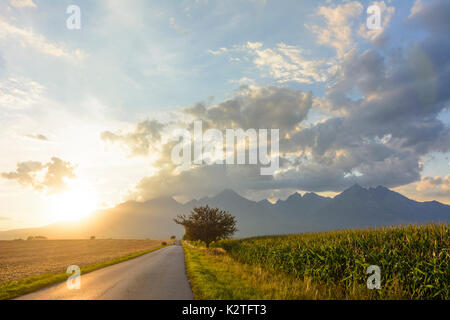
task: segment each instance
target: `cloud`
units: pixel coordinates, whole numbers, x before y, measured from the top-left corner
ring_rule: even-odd
[[[57,157],[53,157],[50,162],[46,163],[45,164],[37,161],[29,161],[17,163],[16,171],[0,173],[2,178],[10,180],[15,180],[23,186],[29,186],[38,191],[44,191],[50,193],[57,193],[66,190],[66,179],[72,179],[76,177],[74,172],[75,168],[70,162],[64,161]]]
[[[148,155],[151,147],[154,146],[161,141],[161,131],[164,127],[164,125],[158,121],[154,120],[146,120],[137,124],[135,131],[130,133],[114,133],[109,131],[105,131],[101,133],[101,140],[112,143],[119,143],[127,148],[131,156],[137,156]]]
[[[248,45],[249,52],[256,56],[253,61],[256,66],[262,69],[267,67],[271,75],[281,83],[290,81],[302,83],[324,82],[327,78],[327,74],[326,69],[322,68],[327,65],[324,60],[308,60],[303,57],[303,50],[295,46],[287,45],[283,43],[278,44],[276,49],[263,49],[255,46],[250,43]]]
[[[13,109],[22,109],[27,108],[37,103],[41,97],[44,90],[44,87],[40,84],[32,80],[26,78],[20,77],[18,78],[14,77],[10,77],[0,81],[0,108]]]
[[[169,138],[170,130],[177,127],[186,128],[192,128],[194,120],[203,120],[203,130],[214,128],[221,130],[236,128],[247,129],[251,128],[260,129],[280,129],[284,132],[293,131],[306,117],[312,105],[312,93],[299,90],[293,90],[283,87],[271,86],[267,87],[249,86],[244,85],[237,90],[235,97],[208,107],[203,103],[198,103],[190,107],[184,108],[180,114],[168,123],[162,123],[156,120],[147,120],[139,122],[131,132],[117,132],[105,131],[101,133],[101,138],[104,142],[121,144],[130,156],[146,156],[151,152],[164,152],[164,146],[170,145]]]
[[[416,183],[416,190],[429,193],[438,194],[445,194],[450,197],[450,174],[444,177],[435,176],[437,177],[422,177],[420,182]]]
[[[390,6],[388,7],[384,1],[375,1],[371,4],[376,6],[380,9],[381,21],[381,27],[378,29],[371,30],[367,28],[366,24],[361,24],[360,28],[358,31],[358,35],[369,40],[373,44],[376,46],[382,45],[387,39],[387,29],[391,21],[391,20],[395,13],[395,6]]]
[[[187,171],[176,173],[167,170],[163,170],[152,176],[145,177],[138,182],[136,186],[129,191],[127,198],[140,201],[168,195],[172,196],[183,195],[189,198],[197,198],[216,194],[226,188],[231,188],[238,192],[243,192],[250,189],[261,189],[265,181],[269,182],[274,179],[272,177],[259,175],[259,166],[241,165],[231,165],[227,166],[219,165],[210,165],[208,166],[199,166]]]
[[[47,40],[44,36],[39,34],[35,34],[31,29],[28,30],[22,29],[11,24],[4,20],[0,16],[0,40],[6,40],[17,43],[22,46],[26,46],[31,47],[45,54],[57,57],[62,57],[67,58],[73,60],[82,60],[87,55],[79,49],[72,52],[66,49],[64,45],[60,44],[55,44]]]
[[[33,0],[9,0],[11,4],[12,5],[17,8],[33,7],[37,7]]]
[[[236,96],[220,103],[207,108],[204,104],[197,104],[192,107],[185,108],[184,112],[197,118],[204,121],[209,127],[213,127],[221,129],[232,128],[253,129],[280,129],[284,132],[289,132],[295,129],[302,121],[306,119],[308,113],[312,106],[312,93],[299,90],[292,90],[285,87],[271,86],[266,87],[250,86],[243,86],[236,92]]]
[[[209,53],[213,55],[219,55],[228,51],[228,49],[224,47],[222,47],[215,51],[211,50],[208,50],[208,54]]]
[[[15,172],[2,173],[2,177],[6,179],[12,180],[16,180],[22,185],[30,185],[35,186],[34,180],[35,180],[34,174],[44,169],[44,165],[40,162],[34,161],[28,161],[26,162],[21,162],[17,164],[17,168]]]
[[[203,120],[203,129],[214,128],[221,130],[236,128],[241,128],[245,130],[250,128],[261,129],[278,128],[287,133],[295,131],[297,126],[305,120],[312,105],[312,93],[307,93],[300,90],[293,90],[283,87],[271,86],[267,87],[247,86],[242,86],[236,93],[234,97],[217,104],[207,106],[205,103],[198,103],[183,110],[181,115],[173,121],[179,126],[191,129],[195,120]],[[247,189],[262,188],[261,182],[268,184],[272,177],[260,176],[260,165],[238,165],[234,166],[210,165],[203,165],[194,167],[189,170],[180,171],[177,165],[173,164],[171,157],[172,149],[177,142],[158,137],[157,139],[149,139],[148,131],[137,130],[135,132],[121,135],[118,140],[136,155],[148,155],[150,141],[161,141],[162,145],[158,149],[158,158],[151,165],[158,170],[155,175],[143,178],[129,193],[128,197],[135,199],[145,199],[165,195],[187,194],[191,196],[199,196],[206,193],[211,194],[220,190],[227,186],[239,191]],[[103,134],[103,140],[107,139],[109,135]],[[141,134],[136,137],[136,132],[140,132]],[[161,187],[155,188],[156,184]]]
[[[302,130],[280,144],[281,150],[287,152],[298,152],[299,148],[305,152],[306,156],[298,167],[287,172],[285,176],[299,172],[298,181],[309,181],[302,174],[318,173],[313,178],[323,182],[316,185],[306,184],[310,188],[315,187],[316,191],[333,190],[337,191],[355,182],[368,186],[384,185],[390,187],[395,187],[419,180],[422,169],[421,158],[431,152],[450,152],[450,128],[437,117],[441,112],[448,109],[450,93],[447,89],[450,84],[450,46],[434,37],[428,37],[409,49],[400,56],[385,56],[374,50],[367,50],[361,53],[355,51],[344,58],[334,82],[328,86],[322,105],[329,110],[334,116]],[[358,92],[358,97],[351,97],[353,92]]]
[[[357,0],[340,5],[335,5],[328,7],[324,6],[320,6],[316,14],[325,19],[326,26],[322,27],[317,25],[307,25],[308,28],[316,34],[318,38],[317,40],[319,44],[327,45],[333,47],[337,50],[338,56],[341,57],[351,49],[354,45],[354,30],[355,18],[361,16],[363,11],[363,7]]]
[[[335,28],[342,27],[349,42],[343,41],[344,46],[335,49],[342,55],[336,61],[336,73],[329,77],[324,95],[319,97],[307,92],[277,85],[262,87],[251,85],[241,86],[232,97],[215,104],[198,103],[184,109],[180,118],[187,128],[192,128],[192,120],[203,119],[203,129],[212,128],[224,129],[229,128],[280,128],[280,146],[281,168],[272,176],[260,176],[258,165],[199,165],[180,172],[170,159],[171,144],[164,144],[160,149],[160,156],[155,175],[142,178],[130,192],[129,197],[142,200],[163,195],[197,197],[215,193],[224,188],[232,188],[239,192],[275,190],[340,191],[355,183],[367,186],[381,185],[392,188],[417,183],[416,193],[425,192],[433,186],[442,193],[448,191],[447,178],[421,178],[423,167],[423,158],[431,153],[445,153],[450,151],[450,127],[442,121],[439,115],[448,110],[450,101],[450,45],[444,33],[431,32],[404,49],[384,51],[372,49],[361,50],[353,46],[353,33],[346,33],[345,25],[360,11],[356,2],[348,2],[343,5],[320,11],[331,27],[329,42],[340,41]],[[245,45],[223,50],[219,53],[253,52],[258,63],[280,78],[286,77],[284,70],[296,72],[290,65],[302,51],[298,48],[280,44],[274,49],[266,49],[261,42],[249,42]],[[319,121],[306,121],[314,108],[320,108],[326,116]],[[424,18],[422,25],[430,31],[437,27]],[[433,8],[437,10],[438,6],[431,3],[429,7],[421,9],[422,14]],[[414,17],[409,19],[418,19],[420,11]]]
[[[313,97],[312,93],[276,86],[260,87],[243,85],[234,97],[210,106],[200,103],[184,109],[184,113],[194,118],[204,120],[204,127],[225,128],[280,128],[280,145],[283,167],[271,177],[263,177],[255,174],[256,166],[244,166],[235,168],[205,165],[180,173],[173,166],[161,171],[154,176],[141,179],[132,194],[136,199],[184,190],[185,194],[192,196],[210,190],[217,190],[226,186],[237,190],[248,189],[258,190],[293,189],[313,191],[340,191],[355,183],[367,186],[383,185],[389,187],[396,187],[420,180],[422,169],[422,157],[432,152],[450,152],[450,128],[437,118],[450,102],[450,93],[447,89],[450,79],[450,61],[442,57],[450,57],[450,46],[425,39],[399,57],[385,56],[374,50],[354,51],[343,58],[334,80],[328,87],[324,97]],[[331,116],[316,123],[304,124],[313,104],[317,107],[325,107]],[[158,191],[156,187],[163,179],[166,186]],[[350,97],[354,91],[359,92],[359,98]],[[436,69],[429,67],[438,64],[442,68]],[[237,177],[253,177],[243,179]]]
[[[246,86],[255,85],[255,80],[251,79],[247,77],[243,77],[237,80],[230,80],[229,83],[234,83],[239,85],[240,86]]]
[[[426,176],[421,178],[420,181],[404,186],[397,188],[397,191],[410,195],[414,198],[423,201],[437,200],[445,203],[450,205],[450,175],[443,177],[438,176],[432,177]]]
[[[409,19],[411,23],[418,22],[422,25],[426,27],[431,31],[440,33],[448,36],[450,29],[450,22],[448,18],[448,14],[450,11],[450,1],[432,0],[425,1],[426,5],[420,0],[416,0],[410,11]]]
[[[260,42],[247,42],[246,44],[233,46],[232,48],[221,48],[216,51],[208,50],[209,54],[218,55],[227,53],[232,54],[244,54],[243,58],[231,56],[229,61],[238,62],[243,60],[251,59],[254,65],[259,69],[266,72],[279,83],[294,82],[310,84],[317,82],[323,82],[327,80],[331,64],[325,60],[315,60],[304,58],[304,52],[300,47],[289,45],[282,43],[277,44],[274,48],[264,48],[264,44]]]

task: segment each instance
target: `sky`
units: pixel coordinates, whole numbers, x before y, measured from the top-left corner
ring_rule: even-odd
[[[294,192],[312,192],[332,196],[357,183],[365,187],[386,186],[418,201],[437,200],[450,205],[450,39],[450,4],[447,0],[325,1],[252,0],[228,1],[196,0],[172,1],[96,1],[0,0],[0,230],[44,225],[55,221],[78,218],[97,208],[106,208],[128,200],[145,201],[156,197],[169,196],[181,201],[213,195],[228,187],[253,200],[285,198]],[[280,168],[271,176],[262,176],[258,165],[200,164],[182,170],[170,160],[174,142],[169,139],[175,128],[192,128],[194,121],[201,121],[206,129],[280,129]],[[380,28],[373,30],[367,27],[368,9],[372,4],[380,8]],[[73,12],[66,13],[70,4],[80,8],[80,28],[67,28]]]

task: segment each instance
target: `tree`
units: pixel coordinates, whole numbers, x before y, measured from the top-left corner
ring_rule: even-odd
[[[228,238],[237,231],[236,224],[236,218],[227,212],[216,208],[210,208],[208,205],[195,208],[191,212],[190,216],[182,215],[178,215],[176,219],[174,219],[175,223],[185,226],[185,234],[184,239],[189,240],[199,240],[205,242],[208,248],[211,242]]]

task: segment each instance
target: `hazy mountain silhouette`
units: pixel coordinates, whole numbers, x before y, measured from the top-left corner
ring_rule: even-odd
[[[374,188],[365,188],[355,185],[333,198],[322,197],[314,193],[307,193],[303,195],[296,193],[283,200],[272,203],[266,200],[257,202],[246,199],[232,190],[227,189],[213,197],[207,197],[182,204],[169,197],[158,198],[144,202],[129,201],[107,210],[100,211],[79,222],[56,223],[40,228],[13,230],[0,232],[0,239],[25,238],[29,236],[40,235],[50,238],[87,238],[94,234],[97,238],[142,238],[165,239],[173,234],[181,237],[184,232],[183,228],[172,221],[179,214],[188,214],[192,208],[202,205],[208,205],[226,210],[237,217],[239,232],[235,235],[241,237],[258,235],[296,233],[351,228],[396,225],[401,224],[435,222],[448,222],[450,218],[450,206],[435,201],[425,202],[417,202],[387,188],[381,186]]]

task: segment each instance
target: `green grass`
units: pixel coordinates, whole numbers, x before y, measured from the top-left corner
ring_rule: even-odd
[[[13,281],[0,284],[0,300],[12,299],[19,296],[32,292],[60,282],[66,281],[69,276],[66,272],[54,274],[50,273],[44,274],[21,279],[17,281]],[[81,268],[81,275],[88,273],[92,271],[112,265],[138,257],[165,247],[164,245],[158,247],[137,252],[103,262],[84,267]]]
[[[184,242],[184,246],[187,274],[190,280],[195,300],[222,300],[226,299],[241,300],[272,299],[288,299],[293,297],[288,294],[293,292],[291,282],[287,282],[281,278],[277,279],[272,275],[255,266],[245,265],[232,260],[229,256],[214,249],[207,249],[203,247],[196,247]],[[262,285],[264,280],[265,285]]]
[[[450,279],[449,224],[415,226],[343,231],[283,236],[271,236],[243,239],[223,240],[212,245],[213,249],[185,245],[186,262],[195,297],[199,299],[438,299],[449,300]],[[378,265],[381,269],[381,290],[369,290],[366,285],[367,277],[366,270],[369,265]],[[218,248],[227,253],[219,255],[213,252]]]

